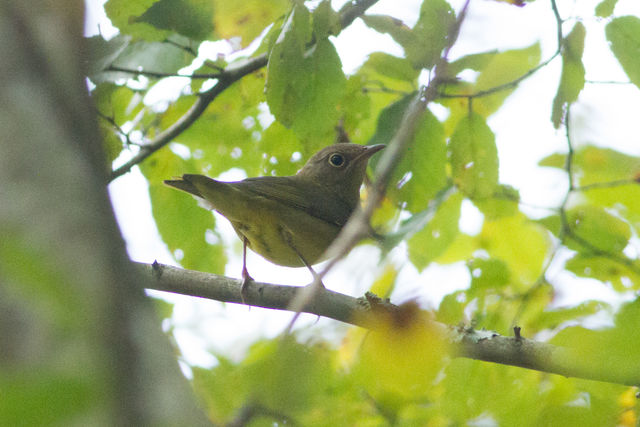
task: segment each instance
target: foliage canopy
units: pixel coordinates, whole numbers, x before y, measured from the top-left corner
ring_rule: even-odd
[[[421,425],[454,425],[485,421],[499,425],[634,425],[638,407],[631,388],[449,357],[447,346],[428,326],[427,316],[448,324],[468,323],[507,335],[515,324],[529,337],[545,337],[593,361],[593,369],[604,370],[610,363],[628,371],[630,378],[639,378],[640,314],[634,295],[640,288],[640,156],[608,146],[606,141],[575,137],[589,124],[571,119],[585,92],[608,83],[592,81],[583,56],[597,37],[607,42],[612,55],[602,61],[617,61],[628,78],[623,87],[634,94],[640,86],[640,17],[615,13],[626,2],[603,0],[583,16],[570,15],[564,1],[505,1],[490,10],[524,16],[531,7],[545,7],[547,20],[557,25],[556,49],[551,51],[539,42],[508,49],[472,44],[465,25],[481,26],[478,10],[442,0],[423,0],[410,24],[391,14],[368,13],[366,2],[353,2],[337,12],[329,1],[226,2],[221,0],[107,0],[105,11],[120,33],[107,41],[98,35],[91,39],[93,92],[110,161],[150,151],[139,167],[148,181],[154,219],[164,241],[185,268],[222,274],[228,259],[212,217],[185,196],[161,187],[161,180],[187,172],[217,176],[235,167],[250,176],[292,174],[318,149],[336,140],[336,125],[356,143],[371,144],[391,142],[412,102],[426,85],[436,91],[395,171],[373,223],[381,231],[380,275],[371,288],[387,297],[422,285],[397,281],[402,266],[385,257],[395,247],[405,248],[407,262],[420,272],[436,265],[455,264],[468,270],[469,287],[448,294],[433,312],[412,311],[401,327],[392,318],[375,334],[351,328],[337,345],[319,339],[256,342],[241,362],[218,353],[215,368],[192,367],[193,385],[212,421],[226,423],[248,412],[255,419],[307,425]],[[510,95],[555,64],[558,68],[546,85],[558,86],[555,95],[546,99],[546,124],[558,137],[554,148],[541,158],[528,159],[542,171],[551,167],[561,174],[561,192],[550,194],[544,206],[531,206],[517,186],[505,184],[499,171],[506,159],[497,141],[503,130],[491,120],[509,107]],[[353,22],[348,13],[357,13],[368,29],[390,36],[403,50],[401,56],[374,50],[356,70],[344,72],[338,48],[341,32]],[[553,303],[559,293],[566,292],[566,278],[591,280],[618,297],[615,304],[597,297],[565,307]],[[145,97],[169,81],[180,82],[180,94],[170,102],[148,103]],[[237,50],[227,56],[206,57],[205,45],[224,39]],[[465,207],[473,206],[482,218],[477,232],[464,231]],[[184,119],[189,123],[166,140],[162,134]],[[453,56],[457,45],[475,46],[469,54]],[[608,319],[596,328],[588,328],[595,314]],[[190,115],[202,100],[209,101],[197,115]],[[525,123],[533,113],[520,110],[520,120]],[[381,162],[373,161],[371,173],[375,176]]]

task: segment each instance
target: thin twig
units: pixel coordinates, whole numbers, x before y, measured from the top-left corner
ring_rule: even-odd
[[[192,79],[214,79],[219,78],[222,72],[210,73],[202,73],[186,74],[172,73],[133,69],[131,69],[114,65],[111,65],[105,69],[104,68],[104,72],[119,72],[156,78],[178,77],[182,77]]]

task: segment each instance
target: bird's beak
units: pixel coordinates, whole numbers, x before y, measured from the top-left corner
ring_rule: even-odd
[[[358,160],[365,160],[369,158],[374,154],[380,151],[386,147],[386,145],[382,144],[376,144],[378,145],[367,146],[365,151],[364,151],[358,156]]]

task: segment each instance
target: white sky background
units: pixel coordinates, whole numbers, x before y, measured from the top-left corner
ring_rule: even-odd
[[[537,167],[538,159],[566,147],[564,128],[556,131],[550,123],[551,103],[557,89],[561,67],[560,57],[521,83],[500,111],[490,117],[489,124],[495,133],[500,157],[500,182],[517,187],[525,203],[537,206],[558,206],[567,188],[566,174],[554,169]],[[274,336],[280,333],[292,317],[291,313],[227,304],[181,296],[161,294],[176,305],[171,327],[176,327],[176,337],[189,363],[208,365],[216,361],[207,351],[240,358],[250,343],[262,336]],[[520,8],[488,0],[473,0],[457,43],[451,53],[451,60],[467,54],[497,49],[503,50],[524,47],[540,40],[543,61],[556,50],[556,25],[549,0],[538,0]],[[636,156],[640,155],[640,91],[633,85],[601,85],[587,84],[572,112],[575,145],[593,144],[610,147]],[[158,234],[151,213],[146,181],[136,167],[131,173],[119,178],[110,185],[112,200],[131,258],[138,261],[176,264]],[[436,307],[444,295],[468,286],[469,276],[463,263],[447,266],[431,266],[420,274],[407,261],[403,248],[398,248],[386,262],[402,268],[397,283],[401,286],[391,297],[397,303],[416,297],[425,307]],[[331,289],[356,296],[363,295],[385,264],[378,266],[378,250],[370,244],[357,248],[327,276],[323,283]],[[346,73],[354,72],[370,52],[382,50],[395,55],[402,55],[402,50],[391,38],[368,29],[359,19],[334,40]],[[588,80],[629,81],[606,45],[603,31],[606,21],[593,19],[584,23],[587,28],[584,61]],[[618,303],[620,296],[599,282],[576,278],[557,266],[550,268],[549,276],[553,283],[563,283],[553,304],[557,306],[575,304],[592,297]],[[276,266],[250,252],[247,264],[255,280],[300,286],[312,280],[307,270]],[[367,13],[392,15],[413,26],[421,0],[381,0]],[[220,219],[219,223],[230,260],[225,274],[239,278],[241,269],[241,245],[227,221]],[[345,327],[334,321],[312,317],[303,315],[296,325],[302,335],[311,337],[321,329],[324,337],[331,333],[338,340]],[[115,34],[101,8],[102,0],[87,0],[87,34],[96,34],[98,25],[103,35]],[[599,0],[557,0],[561,17],[591,16]],[[144,101],[149,104],[164,99],[175,99],[186,84],[184,79],[171,79],[161,87],[154,89]],[[478,233],[483,216],[467,201],[463,206],[462,228],[469,233]],[[640,15],[640,2],[636,0],[619,0],[614,15]],[[219,42],[201,50],[201,54],[213,59],[220,52],[228,55],[233,51],[227,43]],[[233,171],[222,176],[223,180],[244,178]],[[532,211],[522,207],[527,213],[543,217],[548,211]],[[449,0],[457,11],[463,1]],[[566,35],[573,24],[572,20],[564,29]],[[344,3],[333,1],[334,10]]]

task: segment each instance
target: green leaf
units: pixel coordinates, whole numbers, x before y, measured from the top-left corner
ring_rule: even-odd
[[[406,58],[401,58],[382,52],[372,52],[369,56],[363,68],[372,70],[381,75],[397,80],[409,82],[414,85],[419,75],[419,71],[412,67],[410,62]]]
[[[415,69],[432,68],[440,57],[442,51],[448,43],[448,37],[451,25],[455,23],[455,13],[449,4],[444,0],[430,0],[422,3],[419,19],[412,30],[401,21],[390,16],[382,15],[367,15],[362,18],[366,25],[379,32],[388,34],[399,44],[404,48],[406,56]]]
[[[574,152],[572,167],[575,185],[581,190],[581,194],[594,204],[598,206],[611,208],[620,216],[628,221],[635,228],[636,232],[640,232],[640,186],[636,181],[640,173],[640,157],[632,156],[610,149],[592,146],[584,146]],[[566,155],[557,153],[543,159],[539,164],[564,169],[566,162]]]
[[[506,216],[514,215],[519,211],[518,207],[520,199],[519,191],[509,185],[499,184],[491,197],[487,198],[473,200],[474,205],[484,214],[486,218],[491,220]]]
[[[252,397],[269,409],[285,414],[307,408],[313,400],[314,396],[322,392],[329,386],[332,375],[327,352],[321,347],[306,346],[296,342],[292,337],[286,339],[260,343],[252,348],[251,352],[243,364],[243,375],[250,384]]]
[[[545,230],[539,225],[531,221],[522,214],[512,215],[494,220],[485,220],[482,231],[478,237],[481,248],[487,251],[492,257],[497,258],[505,262],[511,273],[511,280],[513,284],[520,284],[528,287],[539,278],[543,271],[544,262],[551,248],[551,242]]]
[[[394,172],[394,181],[403,183],[400,188],[394,186],[389,189],[388,196],[404,206],[408,211],[417,212],[426,208],[430,200],[440,191],[444,188],[447,183],[446,165],[447,161],[447,151],[446,142],[442,125],[432,113],[427,110],[418,126],[412,143]],[[398,128],[393,126],[393,130]]]
[[[471,276],[471,292],[483,291],[487,289],[498,289],[503,287],[509,283],[510,272],[506,263],[499,259],[491,258],[489,259],[475,258],[466,263]]]
[[[356,74],[348,77],[344,96],[338,106],[340,112],[343,127],[350,137],[355,137],[366,140],[369,136],[368,129],[371,128],[370,132],[373,133],[373,120],[371,116],[372,105],[370,96],[365,91],[365,80],[363,76]]]
[[[555,153],[545,157],[538,162],[539,166],[547,167],[551,167],[559,169],[566,169],[566,155],[559,153]]]
[[[449,42],[448,38],[451,27],[455,24],[456,20],[455,12],[446,0],[428,0],[422,2],[419,18],[412,32],[414,37],[411,42],[403,46],[408,59],[413,63],[415,68],[419,69],[424,68],[428,69],[432,68],[440,57],[443,50]]]
[[[139,0],[135,1],[125,0],[109,0],[103,5],[107,16],[111,21],[113,25],[119,29],[121,34],[131,36],[135,39],[140,39],[150,41],[159,41],[165,39],[170,32],[166,30],[157,28],[150,24],[143,22],[137,22],[137,19],[141,16],[159,0]]]
[[[553,103],[552,114],[552,122],[557,129],[562,122],[566,110],[572,103],[576,101],[585,84],[585,69],[582,63],[582,57],[584,49],[584,40],[586,35],[586,31],[584,26],[581,22],[577,22],[570,34],[563,40],[562,47],[562,51],[563,67],[559,87]]]
[[[489,94],[473,99],[473,111],[484,117],[488,117],[499,109],[506,99],[517,87],[513,82],[524,75],[540,63],[540,45],[536,43],[526,48],[506,51],[494,54],[490,52],[478,58],[469,59],[469,64],[482,69],[474,85],[466,84],[462,85],[456,84],[451,92],[458,94],[471,94],[489,92]],[[450,99],[440,101],[452,111],[444,126],[448,134],[451,126],[456,126],[459,120],[469,112],[468,104],[457,99]],[[457,67],[468,65],[463,63]]]
[[[316,39],[322,39],[339,33],[341,29],[340,17],[339,14],[332,9],[330,0],[323,0],[316,8],[313,12],[313,34]]]
[[[162,42],[150,42],[140,41],[127,45],[110,65],[126,69],[135,70],[140,70],[164,73],[175,73],[179,70],[191,64],[193,57],[182,49],[170,43]],[[124,79],[134,78],[134,74],[121,72],[105,71],[90,76],[94,82],[110,81],[115,82]]]
[[[633,16],[623,16],[612,20],[606,27],[606,37],[610,44],[611,49],[629,78],[636,86],[640,87],[640,18]]]
[[[449,147],[451,155],[452,176],[456,185],[467,195],[471,198],[480,198],[487,197],[493,194],[498,182],[498,158],[494,135],[482,116],[472,112],[467,116],[461,119],[451,137]]]
[[[536,325],[542,329],[547,328],[551,329],[559,326],[566,322],[574,321],[599,313],[606,309],[607,305],[599,301],[587,301],[574,307],[560,308],[547,310],[542,313],[536,321]]]
[[[89,53],[88,76],[96,85],[105,80],[101,75],[103,71],[111,65],[122,53],[129,45],[131,41],[131,37],[120,34],[107,41],[100,36],[94,36],[87,39],[88,51]]]
[[[302,153],[304,148],[296,134],[292,130],[285,128],[279,121],[274,121],[264,132],[259,144],[260,149],[269,156],[268,169],[267,174],[275,173],[277,175],[283,176],[295,174],[304,164],[302,156],[296,161],[291,161],[292,154],[297,152]]]
[[[612,15],[618,0],[603,0],[595,7],[595,15],[601,18],[607,18]]]
[[[210,37],[213,31],[213,3],[209,0],[158,0],[141,15],[132,21],[137,22],[148,23],[159,29],[171,31],[196,40],[204,40]]]
[[[464,70],[469,69],[476,71],[481,71],[491,62],[498,51],[496,50],[481,53],[465,55],[457,60],[450,63],[447,68],[447,73],[452,77],[456,76],[459,73]]]
[[[450,195],[438,208],[434,215],[430,218],[425,227],[416,233],[409,239],[408,244],[409,259],[418,270],[422,270],[428,266],[433,260],[444,253],[454,240],[459,232],[459,224],[461,203],[463,198],[461,194],[457,192]]]
[[[195,157],[194,162],[195,172],[205,171],[209,175],[214,177],[234,167],[246,171],[247,176],[263,175],[266,171],[264,153],[257,149],[262,129],[258,120],[259,110],[258,105],[264,98],[264,79],[257,74],[252,74],[235,83],[218,96],[215,102],[211,103],[202,116],[177,137],[175,142],[183,144],[190,148]],[[190,109],[195,100],[196,96],[182,96],[159,117],[159,128],[165,129],[174,123]]]
[[[640,263],[633,261],[634,265],[629,266],[607,257],[587,254],[585,253],[578,253],[566,262],[565,269],[572,272],[580,277],[591,278],[610,285],[618,292],[622,292],[640,289],[640,274],[637,273],[640,271]]]
[[[333,45],[328,39],[317,40],[313,48],[306,52],[306,43],[310,36],[309,11],[303,6],[297,4],[285,23],[279,38],[269,55],[268,76],[266,87],[266,95],[269,108],[276,118],[284,125],[291,128],[302,137],[313,135],[317,136],[332,131],[338,120],[339,112],[335,107],[344,94],[346,87],[346,79],[342,71],[340,59]]]
[[[103,139],[107,161],[111,162],[117,158],[124,148],[124,144],[119,135],[120,127],[140,113],[144,106],[142,101],[143,97],[138,93],[125,86],[119,86],[108,83],[101,83],[92,91],[91,96],[96,107],[100,114],[98,121],[99,126]]]
[[[275,21],[289,10],[291,2],[287,0],[271,0],[267,1],[257,0],[230,1],[226,0],[212,0],[215,14],[214,18],[216,34],[223,38],[230,39],[234,37],[240,37],[240,45],[242,48],[246,47],[257,37],[261,34],[263,30]]]
[[[388,34],[403,48],[414,41],[415,36],[412,32],[411,28],[406,25],[399,19],[386,15],[363,15],[361,18],[366,25],[379,32]]]
[[[593,250],[611,253],[619,253],[626,247],[631,236],[631,229],[627,223],[609,213],[600,207],[587,204],[573,208],[566,213],[568,226],[577,239],[570,238],[569,243],[569,247],[573,249],[589,252]]]

